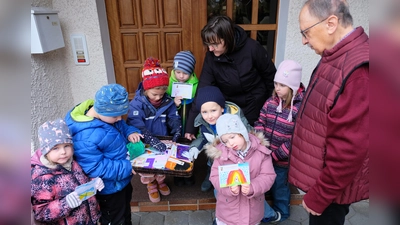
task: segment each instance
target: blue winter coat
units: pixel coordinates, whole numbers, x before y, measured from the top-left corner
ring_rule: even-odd
[[[121,120],[113,124],[106,123],[96,118],[89,117],[84,114],[94,105],[94,100],[88,100],[78,105],[67,113],[65,120],[72,134],[75,150],[74,155],[76,160],[81,166],[85,173],[90,177],[101,177],[106,187],[98,194],[102,195],[115,193],[123,189],[131,181],[132,175],[132,167],[130,162],[127,158],[127,151],[126,144],[129,142],[127,138],[132,133],[140,133],[140,130],[132,126],[128,126],[125,121]]]
[[[143,92],[143,88],[142,83],[140,83],[135,95],[134,99],[130,100],[127,123],[136,127],[140,129],[144,133],[148,130],[152,135],[163,136],[174,135],[176,132],[180,133],[181,129],[181,118],[178,113],[177,109],[172,98],[166,94],[164,94],[161,105],[156,109],[149,101]]]

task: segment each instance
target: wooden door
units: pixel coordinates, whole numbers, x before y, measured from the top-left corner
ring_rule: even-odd
[[[159,59],[163,68],[167,70],[169,75],[172,68],[173,60],[176,53],[182,50],[188,50],[192,51],[197,61],[195,69],[196,74],[199,76],[204,56],[204,52],[200,34],[201,28],[206,24],[206,9],[202,9],[207,5],[197,0],[106,0],[106,7],[108,24],[110,35],[114,67],[116,78],[116,82],[124,86],[127,90],[129,94],[129,99],[132,99],[138,86],[141,81],[141,74],[142,66],[146,58],[152,56]]]

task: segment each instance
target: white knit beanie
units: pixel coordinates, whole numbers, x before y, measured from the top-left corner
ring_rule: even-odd
[[[245,126],[239,117],[239,116],[232,114],[227,113],[222,115],[217,119],[216,126],[216,130],[219,137],[222,142],[221,137],[223,134],[234,133],[241,134],[248,143],[249,141],[249,137],[248,132]]]
[[[293,93],[293,95],[291,101],[291,107],[289,115],[287,119],[290,123],[292,120],[292,115],[293,101],[296,94],[299,88],[301,83],[302,73],[302,66],[298,63],[296,61],[290,60],[285,60],[281,62],[275,75],[274,82],[277,82],[286,85],[292,89]],[[282,99],[279,98],[279,104],[276,111],[280,113],[282,112]]]

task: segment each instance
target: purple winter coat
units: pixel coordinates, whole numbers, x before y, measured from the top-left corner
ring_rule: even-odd
[[[100,217],[100,209],[95,196],[83,201],[81,205],[72,209],[68,205],[65,196],[74,191],[77,186],[89,182],[90,178],[87,177],[78,163],[73,159],[70,171],[59,165],[54,169],[44,166],[40,160],[41,155],[41,151],[37,150],[31,158],[31,201],[34,217],[35,220],[49,224],[88,225],[96,225],[98,220]]]
[[[206,155],[214,160],[210,175],[210,180],[217,191],[216,213],[216,217],[224,223],[229,224],[253,225],[259,223],[263,217],[264,213],[264,207],[265,193],[270,189],[274,182],[276,175],[273,166],[271,155],[271,151],[265,146],[269,146],[262,133],[253,134],[249,132],[249,137],[251,145],[246,156],[243,160],[238,156],[237,151],[228,148],[217,139],[214,143],[206,146]],[[250,194],[246,196],[240,192],[238,195],[233,194],[228,187],[220,188],[218,172],[218,166],[224,165],[234,164],[248,162],[250,167]]]

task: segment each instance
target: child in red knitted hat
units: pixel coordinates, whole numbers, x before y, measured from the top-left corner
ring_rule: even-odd
[[[169,78],[167,72],[162,68],[158,59],[151,57],[145,60],[142,72],[143,81],[139,85],[134,98],[130,103],[129,107],[127,123],[140,129],[144,137],[144,143],[149,144],[156,149],[162,152],[166,150],[166,145],[159,140],[156,136],[173,136],[172,141],[175,142],[181,135],[181,118],[178,113],[173,100],[166,92],[169,84]],[[165,175],[149,174],[140,174],[142,183],[147,184],[149,197],[152,202],[160,202],[159,192],[162,195],[170,195],[170,188],[164,183]]]

